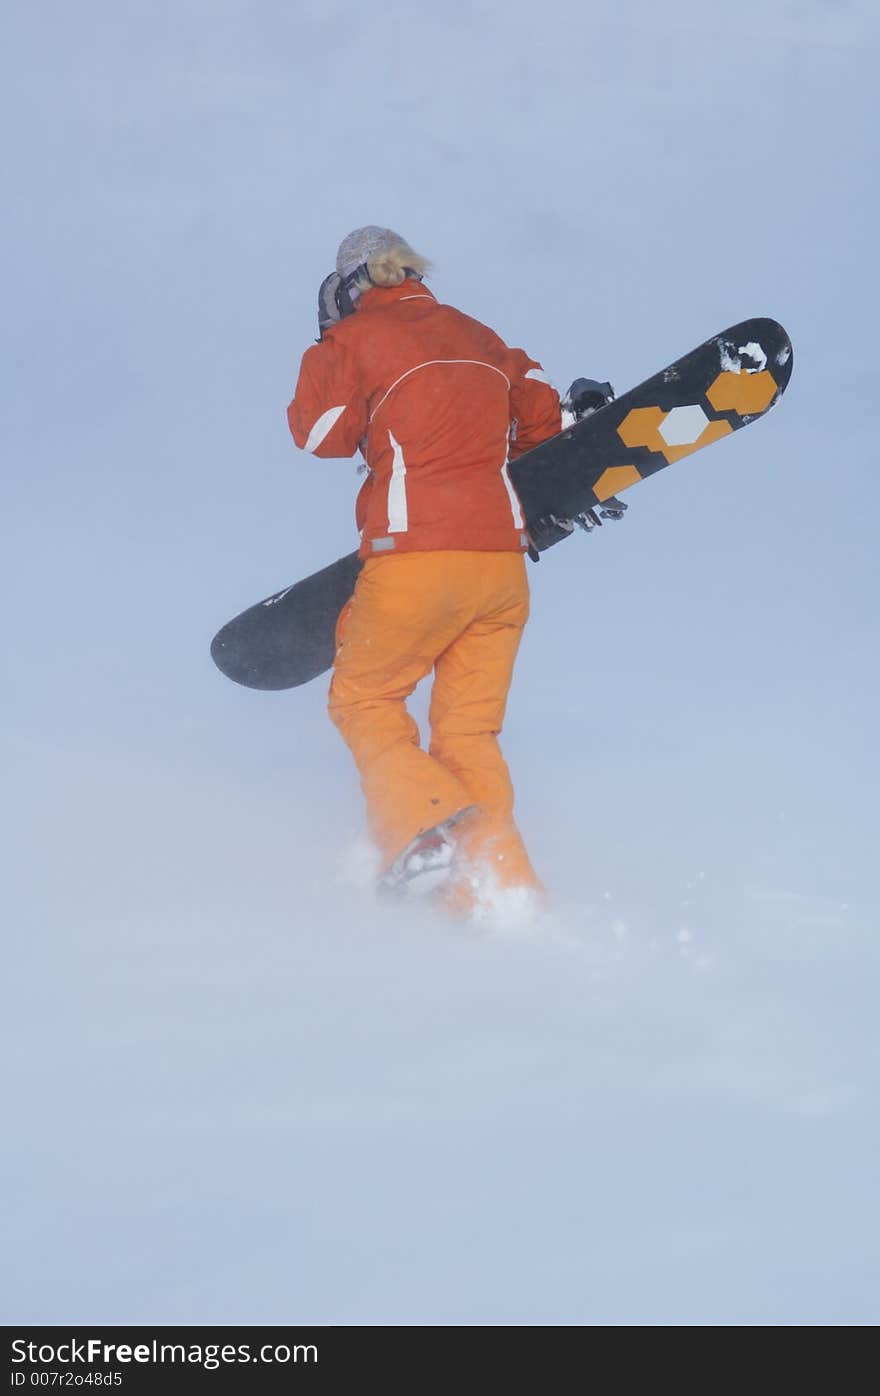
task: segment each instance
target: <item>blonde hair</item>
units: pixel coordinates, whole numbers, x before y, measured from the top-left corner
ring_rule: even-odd
[[[367,260],[366,266],[369,280],[364,277],[359,278],[357,284],[361,290],[368,290],[370,286],[391,287],[401,284],[409,272],[419,277],[424,276],[430,270],[432,265],[429,260],[416,253],[407,243],[399,242],[377,253]]]

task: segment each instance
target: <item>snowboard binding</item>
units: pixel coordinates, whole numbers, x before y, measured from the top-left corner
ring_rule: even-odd
[[[614,495],[604,500],[598,510],[590,509],[581,514],[575,516],[575,521],[585,532],[590,532],[596,527],[602,525],[603,521],[618,521],[622,519],[628,506]]]
[[[560,519],[553,515],[537,520],[529,526],[530,545],[528,551],[533,561],[538,561],[542,552],[573,533],[576,526],[587,533],[591,533],[606,521],[618,521],[623,518],[628,506],[615,496],[610,496],[597,507],[590,508],[570,519]]]
[[[542,517],[529,526],[530,542],[528,552],[533,561],[538,561],[541,552],[572,534],[576,526],[589,534],[606,520],[621,520],[628,506],[612,495],[597,508],[591,508],[569,519],[561,519],[553,515]],[[615,400],[615,392],[610,382],[581,377],[574,380],[561,400],[564,430],[589,416]]]

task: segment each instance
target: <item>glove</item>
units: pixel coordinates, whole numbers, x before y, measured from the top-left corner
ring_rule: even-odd
[[[322,338],[324,331],[355,311],[357,301],[361,293],[361,279],[364,274],[369,275],[363,265],[343,278],[336,270],[329,274],[320,285],[318,297],[318,314],[319,336]]]
[[[319,337],[323,337],[325,330],[342,318],[337,299],[337,293],[342,281],[340,274],[334,271],[323,280],[319,289],[318,298],[318,317]]]
[[[579,421],[615,399],[614,389],[610,383],[584,378],[577,378],[571,385],[562,400],[562,409],[571,414],[573,421]]]

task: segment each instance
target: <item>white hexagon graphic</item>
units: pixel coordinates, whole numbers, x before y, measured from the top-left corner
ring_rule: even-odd
[[[695,404],[673,408],[659,426],[659,433],[668,446],[679,446],[694,443],[709,424],[709,420],[701,407]]]

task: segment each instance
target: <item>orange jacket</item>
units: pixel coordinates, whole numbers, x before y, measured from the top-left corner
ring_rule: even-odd
[[[358,497],[356,512],[363,557],[389,551],[452,549],[521,552],[528,545],[521,510],[506,469],[507,461],[562,430],[560,400],[539,366],[520,349],[510,349],[490,328],[439,302],[424,285],[408,277],[399,287],[370,289],[360,299],[356,312],[326,331],[322,340],[305,352],[288,420],[296,445],[322,457],[348,457],[361,447],[369,473]]]

